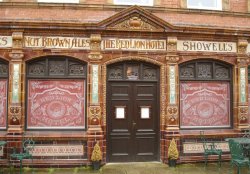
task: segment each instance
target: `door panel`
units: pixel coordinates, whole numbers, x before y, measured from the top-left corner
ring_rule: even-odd
[[[108,153],[108,161],[113,162],[145,161],[153,161],[158,160],[159,156],[159,118],[158,91],[158,87],[157,82],[108,82],[107,89],[107,115],[108,121],[107,125]],[[123,109],[125,111],[124,118],[122,113]],[[117,115],[119,110],[120,115]]]

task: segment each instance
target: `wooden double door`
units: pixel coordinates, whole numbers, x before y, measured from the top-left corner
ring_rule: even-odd
[[[158,161],[159,159],[159,96],[159,90],[158,81],[108,81],[107,88],[107,138],[108,142],[107,146],[108,158],[108,162],[131,162],[154,161]]]

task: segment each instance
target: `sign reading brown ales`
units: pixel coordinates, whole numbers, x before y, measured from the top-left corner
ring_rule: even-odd
[[[24,47],[31,48],[38,48],[57,49],[83,49],[87,50],[90,49],[90,42],[89,38],[71,37],[54,37],[36,36],[25,36],[24,39]]]
[[[198,51],[215,52],[224,52],[236,53],[237,47],[236,48],[236,43],[232,42],[217,42],[199,41],[186,41],[178,40],[177,45],[177,50],[180,51]]]
[[[85,123],[84,116],[85,111],[84,110],[85,102],[84,91],[84,80],[29,80],[28,85],[28,113],[27,111],[28,119],[28,128],[37,128],[41,129],[46,128],[60,128],[64,129],[71,128],[71,129],[84,128]]]
[[[164,40],[158,40],[140,39],[115,39],[111,38],[109,39],[104,39],[102,42],[102,49],[105,50],[137,50],[154,51],[166,51],[166,41]]]
[[[6,110],[7,106],[7,80],[0,80],[0,128],[6,128],[6,122],[7,108]]]
[[[181,124],[181,128],[207,127],[230,127],[230,104],[229,83],[225,82],[186,82],[182,82],[180,88],[180,102]]]

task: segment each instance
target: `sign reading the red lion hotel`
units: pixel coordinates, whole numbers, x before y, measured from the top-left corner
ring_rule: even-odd
[[[102,42],[102,49],[105,50],[118,50],[143,51],[166,51],[166,40],[159,40],[141,39],[125,39],[107,38],[109,39],[104,39]]]

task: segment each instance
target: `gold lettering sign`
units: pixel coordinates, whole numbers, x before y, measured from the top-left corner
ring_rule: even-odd
[[[12,47],[12,36],[0,36],[0,48],[5,48]]]
[[[178,40],[177,43],[177,50],[180,51],[190,51],[188,52],[196,51],[211,52],[215,52],[232,53],[236,53],[237,47],[236,48],[236,43],[232,42],[216,42],[198,41],[186,41]]]
[[[54,37],[36,36],[25,36],[24,39],[24,47],[29,48],[38,48],[57,49],[82,49],[86,50],[90,49],[90,42],[89,38],[63,37]]]
[[[164,40],[155,40],[137,39],[104,39],[102,42],[102,49],[105,50],[137,50],[154,51],[166,51],[166,41]]]

